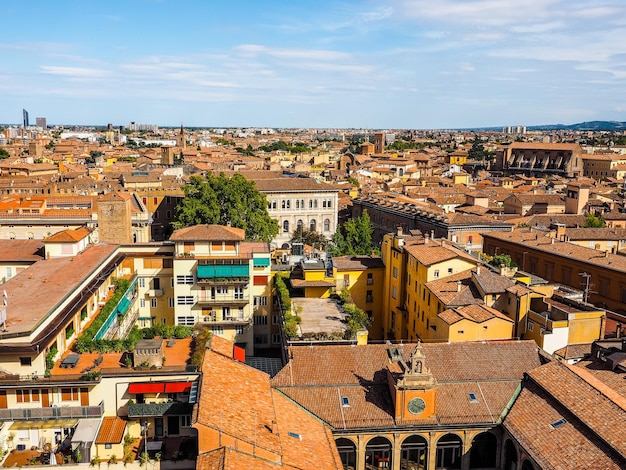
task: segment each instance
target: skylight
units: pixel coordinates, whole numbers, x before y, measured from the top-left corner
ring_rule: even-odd
[[[471,402],[475,403],[479,401],[478,400],[475,393],[470,393],[468,394],[470,402]]]
[[[344,396],[344,397],[341,398],[342,402],[342,406],[345,407],[350,407],[349,398]]]
[[[566,424],[567,421],[563,418],[550,424],[551,429],[555,429],[565,424]]]
[[[291,438],[300,439],[298,440],[302,441],[302,436],[300,434],[293,432],[288,432],[288,436],[293,437]]]

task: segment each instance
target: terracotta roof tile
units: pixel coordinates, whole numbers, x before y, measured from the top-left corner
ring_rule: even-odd
[[[104,417],[96,440],[96,444],[117,444],[121,443],[126,427],[126,421],[116,416],[114,417],[107,416]]]
[[[245,238],[245,230],[237,228],[212,224],[205,224],[201,225],[196,225],[179,229],[174,231],[170,238],[173,241],[193,241],[197,240],[210,241],[243,241]]]

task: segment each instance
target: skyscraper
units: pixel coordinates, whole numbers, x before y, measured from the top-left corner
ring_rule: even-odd
[[[23,109],[23,127],[29,127],[29,115],[27,110],[25,109]]]
[[[38,128],[47,129],[47,121],[45,117],[37,117],[36,120],[36,125]]]

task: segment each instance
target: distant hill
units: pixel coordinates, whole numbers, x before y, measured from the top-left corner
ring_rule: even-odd
[[[610,121],[588,121],[590,122],[585,122],[568,125],[562,124],[557,124],[534,126],[528,126],[526,130],[566,130],[583,131],[587,130],[592,131],[599,131],[603,130],[608,131],[621,131],[626,130],[626,122]]]

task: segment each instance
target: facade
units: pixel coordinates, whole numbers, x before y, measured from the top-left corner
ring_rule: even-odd
[[[512,174],[523,174],[529,176],[539,177],[554,175],[572,178],[582,176],[583,170],[582,148],[577,144],[518,142],[513,142],[502,150],[496,153],[496,161],[492,169]]]
[[[277,236],[272,242],[272,247],[279,248],[290,244],[292,234],[300,225],[308,230],[317,231],[329,239],[333,236],[336,231],[338,222],[338,194],[340,189],[334,186],[317,182],[308,178],[273,178],[255,180],[255,187],[267,197],[269,215],[279,223],[279,232]]]
[[[254,355],[254,335],[253,328],[255,316],[270,317],[272,307],[270,285],[271,273],[269,244],[259,242],[245,242],[245,232],[241,229],[216,225],[199,225],[176,230],[169,239],[175,244],[173,276],[176,317],[173,324],[190,326],[200,323],[206,324],[213,332],[243,347],[248,355]]]

